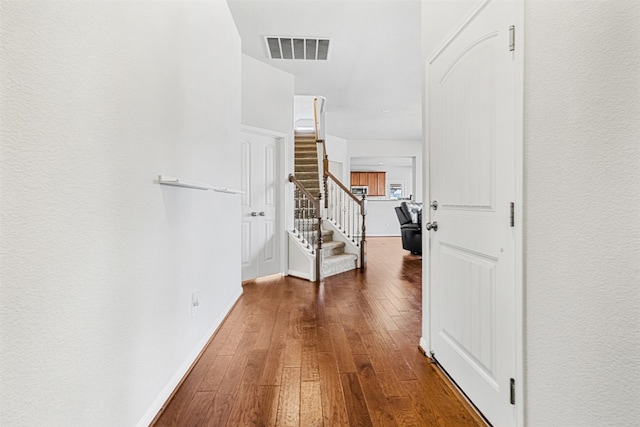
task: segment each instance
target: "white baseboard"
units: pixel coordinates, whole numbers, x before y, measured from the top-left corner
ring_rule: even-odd
[[[140,427],[148,427],[173,393],[198,357],[226,317],[238,300],[242,294],[241,286],[238,293],[223,313],[214,323],[210,329],[196,346],[174,374],[170,380],[161,391],[148,410],[135,426]]]
[[[430,348],[427,341],[422,337],[421,336],[419,343],[419,344],[423,351],[424,350],[426,356],[430,357]]]
[[[307,273],[289,269],[288,274],[289,275],[311,281],[313,281],[310,275]]]

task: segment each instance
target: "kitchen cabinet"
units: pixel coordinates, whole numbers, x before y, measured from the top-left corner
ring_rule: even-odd
[[[368,186],[368,196],[386,196],[386,172],[365,172],[355,171],[351,173],[351,186]]]

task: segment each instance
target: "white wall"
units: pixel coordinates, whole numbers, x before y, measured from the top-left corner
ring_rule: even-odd
[[[240,41],[225,1],[202,2],[0,2],[2,54],[0,58],[0,206],[0,296],[0,425],[120,426],[147,425],[240,293],[239,198],[233,195],[161,186],[153,181],[162,173],[235,188],[239,187],[240,73]],[[191,318],[191,292],[200,291],[200,312]]]
[[[640,3],[636,0],[589,2],[530,1],[526,3],[525,64],[525,230],[527,423],[531,426],[554,425],[609,426],[640,425],[640,50]]]
[[[525,1],[525,186],[524,190],[525,276],[525,423],[529,426],[565,425],[569,426],[640,425],[640,271],[640,197],[640,122],[640,3],[634,0],[590,2],[529,1]],[[423,5],[423,48],[426,57],[462,20],[477,2],[424,0]]]
[[[423,193],[422,186],[423,165],[422,156],[422,141],[416,141],[361,140],[349,140],[347,145],[349,158],[356,157],[411,157],[415,158],[415,176],[413,180],[415,183],[415,188],[414,199],[421,202]]]
[[[395,207],[400,205],[400,201],[380,200],[379,201],[373,200],[368,203],[366,221],[366,228],[367,236],[400,236],[401,234],[399,221],[395,212]]]
[[[342,170],[343,184],[348,185],[349,183],[349,167],[348,144],[347,140],[327,134],[325,137],[325,143],[328,157],[330,161],[342,163]]]
[[[242,58],[242,124],[284,133],[288,136],[289,141],[293,141],[294,99],[294,76],[262,62],[243,53]]]

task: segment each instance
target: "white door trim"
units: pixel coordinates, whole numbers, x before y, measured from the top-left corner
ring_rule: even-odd
[[[287,275],[288,269],[288,243],[286,239],[286,215],[289,210],[289,201],[286,195],[286,182],[285,175],[288,175],[287,170],[289,150],[287,148],[290,144],[290,136],[284,133],[242,124],[241,131],[248,133],[276,138],[277,161],[278,163],[277,168],[279,172],[278,182],[277,195],[279,202],[277,219],[280,232],[278,236],[280,247],[280,275]]]
[[[524,348],[524,309],[525,305],[523,251],[524,243],[523,216],[525,211],[524,206],[524,55],[524,30],[525,26],[524,9],[524,0],[508,0],[514,2],[516,9],[515,28],[515,45],[514,56],[516,72],[516,91],[515,156],[515,225],[514,229],[515,245],[515,314],[516,378],[515,389],[517,426],[524,426],[525,401]],[[423,174],[423,200],[427,210],[430,203],[430,143],[429,132],[430,128],[429,117],[429,66],[471,21],[494,0],[482,0],[471,12],[424,64],[423,136],[425,135],[423,154],[423,171],[428,171]],[[431,300],[430,269],[429,263],[430,255],[430,239],[423,239],[422,308],[423,306],[421,347],[428,353],[432,350],[430,307]],[[424,224],[430,220],[426,216],[422,219]]]

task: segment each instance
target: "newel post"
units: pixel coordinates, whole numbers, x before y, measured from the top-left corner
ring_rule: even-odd
[[[316,283],[320,285],[321,279],[321,264],[322,252],[322,216],[320,211],[322,204],[322,192],[320,192],[318,201],[316,206],[317,230],[317,235],[316,242],[317,240],[316,259]]]
[[[361,205],[361,209],[362,223],[361,233],[360,254],[361,264],[360,268],[362,272],[365,270],[366,261],[365,256],[366,258],[366,227],[365,223],[366,215],[366,210],[367,204],[366,195],[363,195],[360,205]]]

